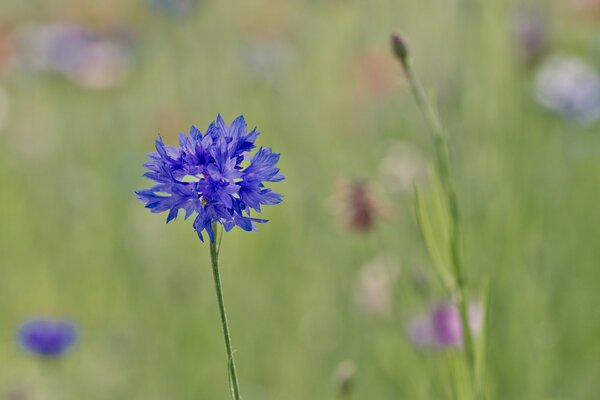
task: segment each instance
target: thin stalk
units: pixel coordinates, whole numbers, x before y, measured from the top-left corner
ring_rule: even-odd
[[[215,243],[211,242],[210,247],[210,251],[213,274],[221,321],[227,354],[228,362],[228,376],[231,398],[234,400],[239,400],[241,399],[235,364],[226,312],[225,307],[219,270],[218,261],[220,246],[220,239],[218,247],[215,240]],[[213,230],[217,235],[217,225],[213,223]]]
[[[466,357],[475,378],[475,351],[473,338],[469,323],[468,310],[468,297],[462,252],[462,233],[460,227],[459,207],[452,177],[449,151],[444,130],[437,112],[428,99],[417,77],[412,68],[406,47],[399,37],[393,37],[394,50],[400,60],[415,100],[432,134],[435,151],[436,165],[444,190],[451,218],[451,226],[449,234],[449,251],[452,268],[455,276],[458,300]]]

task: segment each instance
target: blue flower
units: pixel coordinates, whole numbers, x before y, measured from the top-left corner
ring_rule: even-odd
[[[148,154],[149,161],[143,165],[149,170],[143,175],[157,183],[152,188],[136,192],[138,198],[154,213],[168,212],[167,223],[177,218],[179,210],[184,210],[186,219],[195,214],[193,226],[202,241],[205,230],[213,244],[215,239],[212,223],[220,223],[227,232],[236,226],[248,231],[255,230],[255,223],[263,223],[268,221],[251,217],[250,210],[261,212],[261,206],[279,204],[283,196],[265,187],[265,182],[279,182],[285,178],[275,166],[281,156],[268,148],[260,147],[252,157],[248,153],[256,147],[254,143],[259,134],[256,129],[248,130],[243,116],[239,116],[228,126],[220,115],[210,125],[204,134],[193,125],[188,134],[179,133],[179,147],[165,145],[161,136],[156,141],[156,151]]]
[[[35,319],[26,322],[21,325],[18,331],[17,336],[19,342],[24,349],[34,354],[42,356],[58,356],[62,354],[75,344],[77,340],[77,333],[75,327],[72,323],[63,320],[43,319]]]

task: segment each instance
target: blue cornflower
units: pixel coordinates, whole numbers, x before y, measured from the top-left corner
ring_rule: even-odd
[[[75,344],[77,340],[77,334],[75,326],[71,323],[63,320],[45,319],[33,319],[22,324],[18,330],[17,338],[22,347],[26,350],[34,354],[42,356],[58,356],[62,354]]]
[[[268,221],[250,217],[251,209],[261,213],[261,206],[279,204],[283,196],[265,187],[264,182],[280,182],[284,177],[275,166],[281,156],[268,148],[261,147],[251,158],[248,153],[255,148],[254,142],[260,133],[255,128],[248,132],[246,123],[243,116],[239,116],[228,126],[220,115],[210,125],[204,134],[193,125],[187,135],[179,133],[179,147],[165,145],[161,136],[156,141],[156,151],[148,154],[149,161],[143,165],[149,170],[143,175],[157,183],[153,188],[136,192],[139,200],[146,203],[146,207],[154,213],[168,212],[167,223],[177,218],[180,209],[185,210],[185,219],[196,213],[193,226],[202,241],[205,230],[213,244],[215,239],[213,223],[222,224],[225,230],[230,231],[235,225],[247,231],[255,230],[255,223],[263,223]]]

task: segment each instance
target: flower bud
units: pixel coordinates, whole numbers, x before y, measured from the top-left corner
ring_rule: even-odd
[[[398,33],[393,33],[391,36],[391,46],[393,54],[404,64],[408,57],[408,49],[404,40]]]

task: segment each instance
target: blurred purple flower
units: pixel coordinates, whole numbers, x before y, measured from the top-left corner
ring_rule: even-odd
[[[409,336],[413,343],[419,346],[454,347],[461,347],[463,343],[463,335],[460,314],[457,306],[452,304],[442,303],[433,308],[429,313],[418,316],[410,321],[407,328]],[[481,328],[483,312],[482,308],[480,304],[472,303],[469,308],[469,322],[471,330],[474,336],[477,336]]]
[[[183,17],[187,16],[196,8],[198,4],[198,0],[148,0],[149,6],[171,17]]]
[[[522,55],[528,63],[532,63],[538,60],[547,51],[549,43],[549,37],[548,22],[540,10],[531,8],[519,10],[515,18],[514,25],[514,32],[520,51]]]
[[[85,88],[94,89],[104,89],[113,87],[122,82],[128,74],[133,63],[132,36],[128,30],[119,28],[100,32],[75,24],[55,23],[45,25],[28,27],[21,30],[19,36],[19,54],[23,67],[36,71],[45,72],[55,72],[63,75],[73,82]]]
[[[566,118],[583,123],[592,123],[600,117],[600,78],[593,68],[580,59],[561,56],[552,56],[543,63],[536,73],[534,86],[535,98],[541,106]]]
[[[17,335],[18,341],[24,349],[34,354],[45,357],[58,356],[64,353],[76,343],[77,339],[77,332],[75,327],[72,323],[63,320],[45,319],[34,319],[24,323],[19,327]]]

